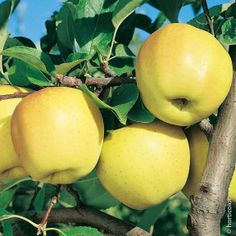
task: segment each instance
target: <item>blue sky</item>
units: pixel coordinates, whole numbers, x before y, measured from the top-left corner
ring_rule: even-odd
[[[32,39],[36,44],[39,40],[45,33],[45,28],[44,23],[46,19],[50,18],[50,17],[54,11],[59,10],[63,0],[21,0],[20,4],[14,14],[11,18],[9,25],[9,31],[12,35],[17,36],[24,36]],[[186,22],[192,18],[193,14],[192,10],[190,6],[185,6],[181,10],[179,18],[181,22]],[[153,8],[147,4],[145,4],[140,11],[145,11],[152,18],[156,17],[157,11]],[[209,7],[215,5],[230,2],[227,0],[208,0]],[[139,33],[143,37],[147,36],[143,33],[139,32]],[[4,1],[0,0],[0,3]]]

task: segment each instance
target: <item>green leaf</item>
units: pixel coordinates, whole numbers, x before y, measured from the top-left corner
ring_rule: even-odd
[[[88,89],[86,85],[81,85],[81,90],[91,97],[96,103],[100,108],[103,108],[111,110],[116,116],[121,123],[125,125],[126,124],[128,112],[129,112],[137,100],[138,98],[138,91],[136,85],[130,84],[126,84],[118,87],[113,93],[111,101],[111,105],[106,104],[106,103],[101,100],[93,93]]]
[[[204,30],[209,31],[209,30],[204,13],[202,13],[188,22],[188,24],[190,24],[196,27]],[[223,4],[221,5],[217,5],[209,9],[209,13],[210,17],[214,19],[215,22],[218,18],[219,18],[221,13],[227,10],[230,5],[228,4]],[[215,24],[214,27],[215,29]]]
[[[92,236],[102,236],[104,235],[95,228],[83,226],[79,226],[77,227],[73,227],[60,230],[68,236],[89,236],[87,235]],[[60,235],[62,235],[61,233]]]
[[[13,232],[13,228],[12,224],[4,222],[2,222],[3,230],[3,236],[14,236]]]
[[[75,207],[77,204],[75,199],[64,187],[60,189],[60,193],[58,198],[58,202],[64,207]]]
[[[76,10],[74,5],[70,2],[66,2],[60,10],[58,14],[58,21],[60,22],[57,27],[57,43],[59,50],[64,58],[67,58],[68,55],[73,52],[74,48],[74,22],[76,14]]]
[[[13,188],[12,188],[7,191],[3,192],[0,193],[0,209],[4,209],[8,207],[9,204],[12,200],[15,193],[17,189],[17,187]]]
[[[0,209],[0,218],[6,215],[11,215],[11,213],[6,210],[2,209]]]
[[[82,63],[83,62],[90,59],[90,56],[88,54],[80,53],[75,53],[77,54],[72,54],[68,57],[67,62],[61,64],[57,66],[56,67],[56,73],[62,74],[65,75],[71,70],[75,67]]]
[[[132,39],[134,34],[137,21],[136,13],[134,12],[133,12],[122,22],[117,30],[117,32],[115,36],[115,41],[120,44],[124,44],[128,46]]]
[[[236,18],[236,3],[232,3],[234,4],[231,4],[225,13],[225,18],[229,18],[232,17]]]
[[[153,115],[148,111],[146,109],[140,97],[139,98],[133,107],[128,114],[128,119],[135,122],[146,123],[150,123],[154,121],[155,120],[155,116]]]
[[[77,182],[71,185],[77,191],[78,191],[84,204],[97,208],[102,209],[106,209],[112,206],[119,204],[119,202],[115,199],[104,189],[96,175],[95,171],[94,170],[91,174]]]
[[[11,15],[18,4],[20,0],[6,0],[0,4],[0,13],[1,11],[0,18],[0,51],[1,53],[3,49],[6,41],[8,37],[7,26],[8,20]],[[0,55],[0,73],[4,74],[3,73],[2,60],[2,55]]]
[[[178,22],[178,17],[181,7],[183,6],[184,0],[152,0],[148,3],[150,4],[164,13],[167,18],[172,22]]]
[[[112,22],[115,28],[118,28],[123,21],[133,12],[140,6],[148,0],[138,0],[134,1],[124,0],[119,0],[118,4],[117,4],[112,16]]]
[[[82,52],[94,55],[95,52],[94,47],[95,45],[99,50],[99,51],[106,55],[109,49],[109,45],[111,41],[114,28],[111,22],[112,14],[116,5],[116,1],[95,0],[81,0],[77,6],[77,18],[75,24],[75,36],[78,43]]]
[[[9,179],[1,180],[0,183],[1,185],[0,190],[0,194],[8,190],[21,183],[32,179],[30,177],[26,177],[24,178],[13,179]]]
[[[22,46],[16,46],[4,50],[1,54],[7,56],[16,58],[21,60],[33,67],[49,75],[53,75],[55,69],[54,65],[51,60],[49,56],[45,53],[33,48]]]
[[[37,192],[37,193],[33,203],[33,205],[36,211],[38,212],[43,210],[45,201],[45,194],[46,194],[44,186]]]
[[[134,57],[134,55],[132,51],[125,45],[122,44],[118,44],[115,49],[115,56],[121,58],[127,58]]]
[[[37,85],[41,87],[48,86],[53,86],[53,83],[50,81],[48,79],[42,72],[29,64],[25,63],[25,62],[18,59],[14,59],[13,62],[12,66],[9,68],[8,73],[9,79],[13,85],[24,86],[33,85],[31,84]]]
[[[144,212],[138,224],[138,226],[142,228],[147,231],[150,231],[150,227],[158,220],[166,209],[169,203],[169,200],[167,200],[158,205],[148,209],[144,211]]]
[[[229,19],[225,21],[221,27],[221,32],[223,32],[219,35],[219,39],[223,44],[230,45],[235,45],[236,43],[236,19]]]
[[[54,46],[56,45],[57,41],[56,23],[57,22],[53,19],[51,20],[47,20],[45,23],[47,34],[43,37],[40,40],[41,49],[45,52],[49,53]]]
[[[135,67],[135,61],[133,57],[121,58],[115,58],[117,57],[113,58],[109,61],[109,66],[112,71],[115,72],[116,75],[120,76],[127,73],[131,73],[134,71]]]

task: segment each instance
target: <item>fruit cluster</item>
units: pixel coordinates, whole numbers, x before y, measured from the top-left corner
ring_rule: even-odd
[[[94,102],[80,90],[64,87],[55,87],[45,88],[32,93],[23,99],[19,98],[4,100],[0,101],[0,178],[14,178],[29,175],[35,180],[53,184],[69,184],[87,175],[96,167],[97,174],[102,184],[113,196],[126,205],[135,209],[144,209],[159,203],[182,189],[187,197],[197,192],[206,161],[208,149],[208,141],[205,135],[195,126],[190,127],[185,134],[181,126],[187,126],[192,125],[207,117],[216,111],[227,95],[232,81],[232,62],[227,52],[213,36],[206,32],[185,24],[169,24],[151,35],[144,43],[139,53],[137,61],[137,83],[141,97],[147,109],[159,119],[149,124],[136,123],[113,131],[103,141],[104,129],[102,115]],[[27,89],[3,84],[0,88],[0,95],[11,94],[18,92],[27,92]],[[231,183],[229,195],[232,200],[236,202],[236,172]]]

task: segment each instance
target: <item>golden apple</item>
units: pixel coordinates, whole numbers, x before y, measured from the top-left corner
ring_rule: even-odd
[[[195,126],[193,127],[192,127],[186,132],[189,143],[190,149],[190,169],[188,179],[182,191],[188,197],[197,193],[200,187],[200,183],[206,163],[207,159],[208,151],[209,144],[206,136],[200,129],[199,127]],[[236,202],[236,173],[235,171],[230,185],[229,192],[229,197],[232,201]]]
[[[149,124],[134,124],[114,131],[105,138],[100,159],[96,168],[98,177],[105,188],[112,195],[121,202],[131,208],[138,209],[148,208],[163,201],[172,195],[181,190],[185,183],[188,175],[190,160],[189,148],[186,136],[180,127],[172,126],[160,121],[156,121]]]
[[[171,124],[183,126],[190,125],[199,121],[213,113],[224,100],[230,88],[233,76],[232,63],[229,55],[223,47],[210,33],[187,24],[174,23],[163,27],[152,34],[143,44],[138,54],[136,71],[137,79],[137,84],[141,94],[141,97],[147,109],[157,117],[162,120]]]
[[[92,100],[81,91],[76,89],[63,87],[53,87],[40,90],[28,96],[21,101],[14,111],[12,118],[12,138],[17,153],[23,166],[27,172],[33,179],[48,183],[57,184],[68,184],[77,180],[91,172],[97,163],[101,150],[104,132],[103,121],[100,111]]]
[[[21,165],[14,149],[11,137],[11,131],[10,126],[12,113],[17,105],[21,100],[21,98],[14,98],[0,101],[0,179],[9,178],[13,178],[22,177],[27,175]],[[19,92],[28,92],[29,90],[20,87],[7,85],[0,85],[0,95],[13,94]]]

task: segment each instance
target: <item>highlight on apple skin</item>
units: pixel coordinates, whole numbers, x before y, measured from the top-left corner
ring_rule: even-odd
[[[131,208],[140,210],[151,207],[161,202],[182,189],[187,179],[189,170],[190,158],[188,142],[183,130],[179,127],[171,125],[158,121],[148,124],[143,124],[139,123],[130,125],[113,131],[105,138],[100,158],[96,169],[98,177],[105,188],[108,192],[121,202]]]
[[[144,42],[140,50],[137,58],[136,73],[137,84],[143,101],[147,109],[158,118],[168,123],[181,126],[187,126],[198,122],[215,112],[224,100],[229,91],[233,76],[233,68],[231,59],[228,53],[214,36],[207,32],[187,24],[173,23],[165,26],[151,34],[148,39]]]
[[[52,184],[68,184],[74,182],[92,171],[97,163],[100,154],[103,141],[104,131],[103,119],[99,110],[95,103],[86,95],[81,90],[64,87],[49,87],[38,91],[27,96],[19,103],[14,112],[12,118],[12,137],[16,152],[25,170],[33,179]]]

